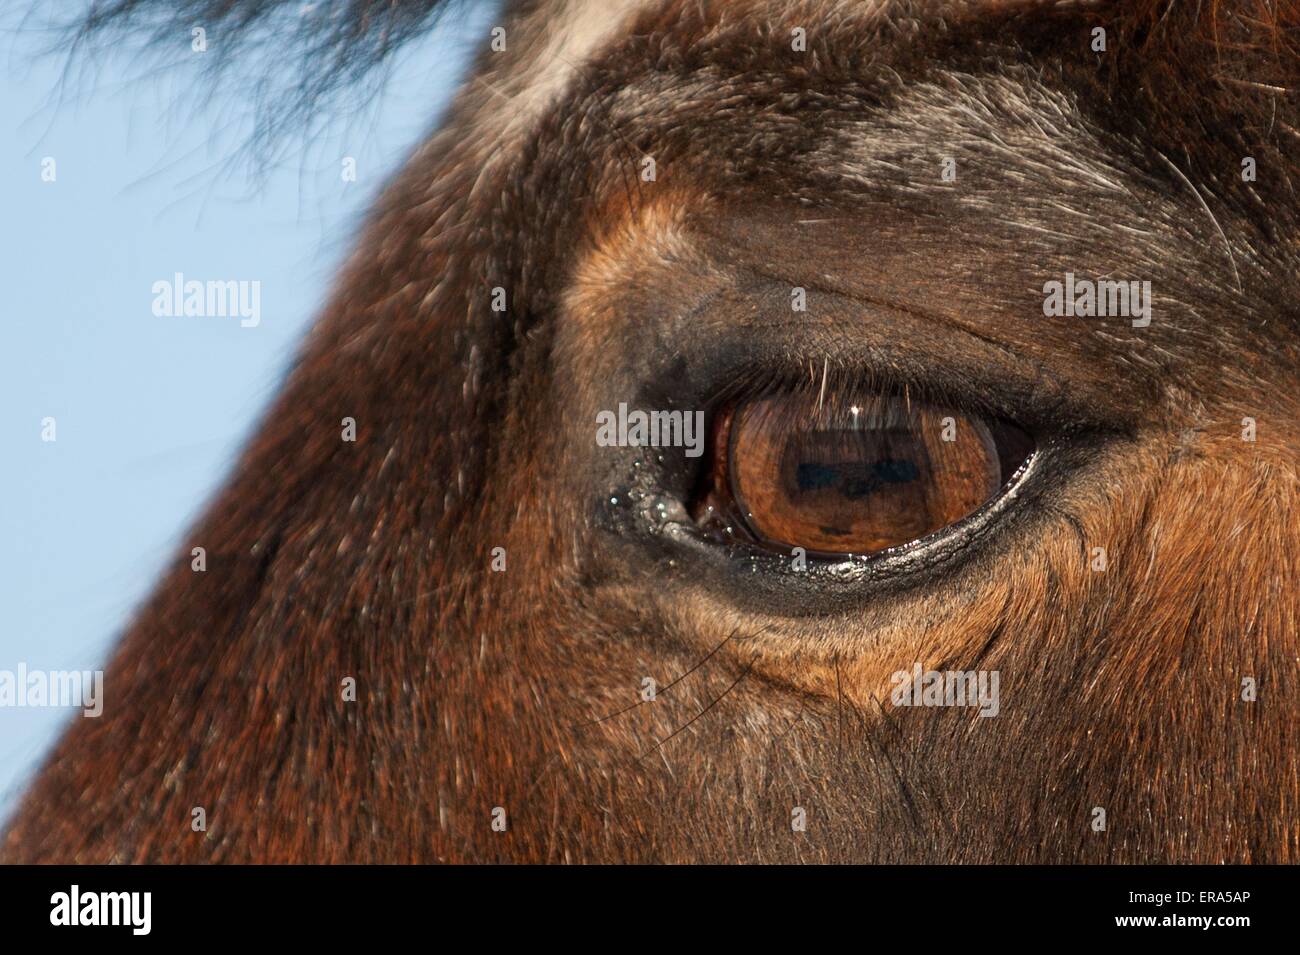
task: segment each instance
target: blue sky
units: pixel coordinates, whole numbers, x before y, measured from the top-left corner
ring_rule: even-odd
[[[0,25],[0,288],[4,303],[0,369],[0,582],[6,614],[0,633],[0,669],[98,669],[184,531],[225,476],[255,419],[275,391],[300,339],[322,302],[369,200],[441,114],[489,18],[475,15],[403,51],[380,98],[359,110],[345,109],[312,136],[289,130],[277,163],[263,162],[247,147],[253,104],[221,86],[213,96],[198,69],[185,64],[161,72],[128,51],[80,65],[67,83],[62,56],[36,57],[50,39],[35,20]],[[151,287],[178,272],[194,278],[261,281],[260,324],[242,328],[237,318],[156,317]],[[72,712],[65,709],[0,707],[0,817],[6,814]],[[342,181],[344,156],[356,159],[357,182]],[[41,441],[42,418],[56,420],[56,441]],[[54,182],[41,181],[46,158],[54,159]]]

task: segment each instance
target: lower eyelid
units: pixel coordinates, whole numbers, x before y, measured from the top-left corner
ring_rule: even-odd
[[[733,536],[722,536],[681,515],[679,507],[690,498],[680,485],[663,495],[672,498],[677,516],[672,518],[633,496],[607,495],[598,501],[598,526],[604,531],[593,544],[598,568],[654,568],[648,575],[638,572],[623,580],[622,586],[652,588],[674,602],[692,594],[756,621],[806,618],[840,614],[885,613],[898,602],[930,597],[956,586],[978,567],[992,567],[1040,541],[1048,526],[1062,519],[1061,497],[1078,472],[1108,458],[1114,439],[1103,434],[1083,433],[1069,439],[1054,437],[1042,439],[1002,492],[959,523],[922,539],[868,556],[851,558],[807,556],[800,562],[792,555],[759,548]],[[635,472],[644,475],[648,466],[644,459]]]

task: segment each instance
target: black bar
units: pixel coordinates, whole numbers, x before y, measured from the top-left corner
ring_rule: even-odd
[[[1257,931],[1276,933],[1296,928],[1297,869],[1290,867],[921,867],[792,869],[688,867],[595,868],[419,867],[158,867],[0,867],[0,921],[6,938],[118,938],[130,944],[150,941],[375,940],[411,933],[424,944],[461,938],[458,948],[507,937],[602,939],[616,947],[648,944],[667,935],[766,939],[769,933],[801,933],[803,944],[837,937],[872,944],[897,932],[929,942],[949,940],[1126,938],[1186,940],[1195,935],[1230,943]],[[68,916],[73,884],[88,918],[105,892],[149,892],[149,934],[135,934],[129,915],[142,926],[144,910],[119,907],[121,926],[52,925],[50,919]],[[61,892],[69,904],[57,912]]]

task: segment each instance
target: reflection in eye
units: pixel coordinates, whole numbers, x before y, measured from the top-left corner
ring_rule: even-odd
[[[914,541],[963,519],[997,494],[1033,451],[1032,439],[1012,425],[954,411],[921,405],[898,396],[867,395],[831,396],[793,392],[754,399],[735,406],[720,428],[714,450],[712,488],[703,517],[717,527],[732,521],[762,546],[787,551],[797,546],[824,555],[867,554]]]

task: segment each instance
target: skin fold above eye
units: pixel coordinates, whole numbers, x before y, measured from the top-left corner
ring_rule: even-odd
[[[760,547],[787,552],[796,547],[824,556],[867,555],[923,538],[966,518],[1005,487],[1033,450],[1032,440],[1024,432],[1007,423],[895,395],[852,391],[828,394],[799,391],[764,395],[735,405],[724,416],[715,436],[709,492],[698,513],[702,521],[750,538]]]

